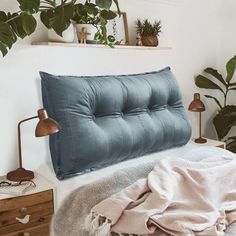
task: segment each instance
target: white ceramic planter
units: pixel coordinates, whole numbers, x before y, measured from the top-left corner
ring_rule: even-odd
[[[86,28],[87,32],[88,33],[90,33],[87,36],[88,43],[91,42],[89,43],[93,42],[97,42],[94,39],[94,37],[97,32],[97,28],[95,27],[91,24],[77,24],[75,25],[76,29],[77,32],[81,32],[83,27]]]
[[[75,33],[75,29],[72,23],[62,34],[62,37],[56,33],[53,29],[49,29],[48,32],[48,39],[49,41],[58,42],[70,43],[74,42],[76,31]]]

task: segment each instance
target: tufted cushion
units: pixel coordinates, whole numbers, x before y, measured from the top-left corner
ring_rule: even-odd
[[[177,83],[170,69],[171,68],[167,68],[160,71],[142,74],[115,76],[82,77],[68,76],[56,76],[41,72],[43,101],[44,105],[50,116],[58,121],[62,128],[60,132],[50,137],[50,148],[54,169],[58,178],[61,179],[89,171],[149,153],[173,147],[182,145],[187,143],[191,134],[191,129],[185,113]]]

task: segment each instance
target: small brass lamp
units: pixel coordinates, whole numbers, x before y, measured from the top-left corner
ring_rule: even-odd
[[[7,179],[11,181],[15,181],[18,182],[24,180],[30,180],[34,178],[34,174],[32,171],[24,169],[22,166],[22,155],[21,138],[21,134],[20,125],[24,122],[34,119],[38,118],[40,120],[39,121],[36,127],[35,134],[36,137],[40,137],[50,135],[56,133],[60,130],[60,127],[58,123],[54,120],[48,117],[47,111],[44,109],[39,109],[38,111],[38,115],[23,120],[18,123],[18,139],[19,159],[19,166],[16,170],[12,171],[7,174]]]
[[[199,138],[195,139],[194,141],[197,143],[206,143],[207,141],[206,139],[202,137],[201,126],[201,114],[204,110],[205,112],[205,107],[204,103],[200,100],[200,95],[199,93],[195,93],[194,95],[194,99],[193,100],[190,104],[188,110],[192,112],[199,112]]]

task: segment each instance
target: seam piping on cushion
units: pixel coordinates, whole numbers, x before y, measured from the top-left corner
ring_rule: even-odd
[[[49,92],[48,87],[46,85],[46,81],[48,78],[44,75],[51,77],[50,74],[48,74],[44,72],[40,72],[41,80],[41,85],[42,89],[43,87],[45,88],[44,91],[46,91],[46,94],[44,93],[46,96],[45,101],[49,109],[49,107],[51,107],[50,113],[51,112],[53,116],[54,118],[55,116],[55,114],[52,108],[52,106],[50,106],[50,101],[48,98],[49,96],[48,97]],[[61,159],[59,150],[58,149],[58,145],[57,145],[59,141],[58,142],[59,138],[59,136],[57,133],[56,136],[53,137],[58,140],[56,142],[55,140],[53,144],[55,148],[56,161],[57,167],[56,165],[56,172],[57,176],[61,176],[61,170],[58,166],[61,166],[57,164],[60,163],[60,159]]]

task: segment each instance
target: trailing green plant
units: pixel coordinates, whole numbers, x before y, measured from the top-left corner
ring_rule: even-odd
[[[0,51],[4,57],[12,47],[12,45],[16,42],[18,37],[22,39],[30,35],[36,30],[37,22],[34,15],[40,13],[40,18],[44,25],[49,29],[53,29],[58,35],[62,36],[63,31],[68,28],[73,20],[77,22],[89,22],[97,27],[98,31],[96,35],[96,39],[101,41],[101,43],[110,44],[115,41],[114,37],[106,34],[107,30],[106,29],[107,21],[115,18],[117,14],[110,10],[112,3],[116,4],[118,14],[120,14],[118,0],[94,0],[94,4],[90,0],[86,0],[84,4],[76,4],[76,0],[62,0],[58,5],[56,0],[16,0],[19,4],[19,11],[13,13],[0,11]]]
[[[86,0],[85,4],[80,4],[80,3],[75,5],[75,13],[73,19],[77,24],[90,24],[94,25],[97,29],[97,33],[95,35],[95,40],[97,40],[104,44],[109,44],[111,47],[111,44],[116,41],[115,40],[114,36],[110,35],[107,35],[107,30],[106,26],[109,20],[111,20],[120,15],[121,11],[120,13],[119,5],[117,0],[109,0],[103,1],[99,0],[95,0],[95,4],[90,0]],[[109,10],[114,2],[117,8],[117,13],[113,11]]]
[[[200,88],[208,89],[217,90],[223,95],[221,100],[213,96],[207,95],[204,96],[212,100],[217,104],[218,110],[217,115],[213,118],[213,122],[219,139],[226,141],[227,145],[227,149],[231,151],[236,152],[236,136],[226,137],[231,129],[236,125],[236,105],[228,105],[228,98],[229,94],[234,92],[235,96],[236,86],[236,82],[232,82],[233,77],[236,69],[236,55],[227,62],[226,67],[227,74],[225,78],[216,70],[212,68],[207,68],[203,71],[210,76],[210,78],[204,75],[198,75],[195,79],[195,84]]]
[[[156,21],[152,24],[153,23],[150,23],[148,19],[146,19],[142,21],[139,18],[136,22],[136,30],[137,34],[138,34],[143,37],[150,36],[159,36],[159,35],[161,32],[162,24],[161,26],[161,21]]]

